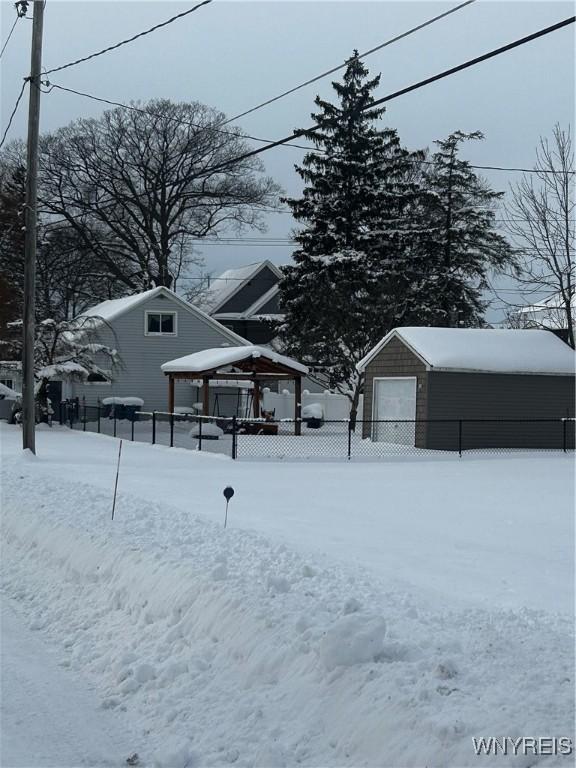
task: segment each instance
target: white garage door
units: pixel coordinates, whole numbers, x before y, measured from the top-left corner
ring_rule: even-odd
[[[416,377],[407,377],[405,378],[396,378],[374,379],[374,400],[373,417],[376,422],[373,426],[373,437],[374,441],[411,445],[415,445],[415,422],[407,423],[403,420],[414,420],[416,416]]]

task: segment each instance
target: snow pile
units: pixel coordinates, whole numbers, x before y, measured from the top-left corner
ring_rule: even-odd
[[[54,459],[27,461],[7,455],[3,462],[3,590],[34,629],[59,647],[63,665],[88,676],[98,688],[103,707],[136,728],[134,747],[145,763],[164,768],[219,765],[256,766],[474,766],[472,735],[572,734],[573,652],[571,618],[532,609],[508,610],[456,605],[448,599],[444,608],[431,607],[420,593],[394,588],[374,574],[350,563],[334,565],[319,553],[302,555],[237,526],[239,507],[235,507],[224,531],[221,489],[232,468],[262,478],[261,468],[218,461],[197,453],[127,445],[127,473],[132,451],[149,457],[148,469],[156,486],[164,455],[173,469],[169,487],[182,498],[182,505],[149,502],[120,488],[114,523],[110,519],[110,488],[98,489],[103,472],[92,472],[89,484],[64,480],[73,454],[64,451],[62,469]],[[94,436],[66,443],[66,433],[54,429],[48,438],[78,451],[78,445],[117,446],[115,442]],[[211,505],[217,510],[218,523],[199,515]],[[200,502],[203,482],[211,486],[210,500]],[[499,760],[500,765],[529,766],[529,762]],[[275,517],[272,501],[260,513]],[[358,527],[358,516],[350,515],[350,530]],[[186,460],[187,474],[173,463]],[[310,518],[315,507],[312,502],[305,512]],[[366,551],[379,542],[366,540]],[[139,490],[147,479],[141,471]]]
[[[111,396],[113,397],[108,397],[101,400],[101,404],[106,406],[110,405],[140,406],[141,408],[144,404],[144,400],[138,397],[121,397]]]

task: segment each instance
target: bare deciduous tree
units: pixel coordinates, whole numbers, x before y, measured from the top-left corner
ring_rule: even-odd
[[[556,124],[551,141],[542,137],[538,146],[535,167],[536,173],[524,176],[521,182],[512,187],[510,200],[506,206],[507,227],[523,257],[520,276],[515,279],[530,292],[547,291],[550,295],[547,300],[522,313],[526,325],[566,328],[569,346],[575,347],[574,314],[576,279],[574,256],[575,237],[574,156],[570,129],[565,130]]]
[[[42,139],[40,192],[43,210],[65,219],[114,278],[130,290],[141,290],[157,285],[171,287],[181,272],[195,262],[191,241],[230,227],[238,231],[246,227],[263,229],[262,210],[276,205],[280,188],[270,179],[261,175],[263,167],[258,158],[247,158],[217,170],[213,170],[240,156],[249,149],[239,129],[228,127],[224,130],[218,128],[225,115],[198,103],[173,103],[167,100],[153,100],[133,111],[118,108],[106,112],[98,119],[80,119]]]

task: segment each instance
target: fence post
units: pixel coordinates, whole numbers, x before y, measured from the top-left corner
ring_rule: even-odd
[[[98,404],[97,409],[97,433],[100,434],[101,430],[101,419],[100,404]]]
[[[233,415],[232,420],[232,459],[236,461],[237,455],[237,424],[236,417],[237,416]]]
[[[74,406],[73,402],[70,401],[68,407],[69,424],[71,429],[73,429],[73,424]]]
[[[351,458],[351,451],[352,429],[352,423],[350,419],[348,421],[348,436],[347,455],[347,459],[350,460]]]
[[[562,421],[563,425],[563,452],[566,453],[567,451],[567,419],[563,419]]]
[[[135,414],[133,414],[131,421],[131,440],[134,441],[134,430],[135,418]]]
[[[463,456],[462,455],[462,428],[463,424],[462,420],[459,420],[458,425],[459,432],[458,437],[458,445],[459,457]]]
[[[156,413],[157,412],[153,411],[152,416],[152,444],[154,445],[156,441]]]
[[[201,416],[199,419],[198,441],[198,450],[201,451],[202,449],[202,424],[203,422]]]
[[[83,430],[85,433],[86,429],[86,424],[87,412],[86,410],[87,408],[85,400],[84,399],[83,406]]]
[[[174,414],[170,412],[170,447],[173,447],[174,441]]]
[[[115,406],[113,406],[114,408],[114,423],[113,436],[116,437],[117,435],[117,419]]]

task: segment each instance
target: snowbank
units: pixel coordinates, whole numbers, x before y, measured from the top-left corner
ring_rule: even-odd
[[[104,707],[137,726],[140,740],[134,747],[145,763],[164,768],[189,765],[288,766],[475,766],[471,737],[495,734],[573,734],[573,651],[571,618],[531,609],[507,610],[455,605],[449,598],[441,609],[353,564],[333,564],[319,553],[299,555],[290,548],[238,527],[239,506],[232,499],[226,531],[222,526],[224,508],[221,490],[232,469],[262,477],[261,469],[224,462],[214,476],[206,472],[211,463],[196,453],[126,445],[126,471],[129,475],[131,449],[148,456],[155,484],[165,455],[176,478],[185,476],[175,462],[187,460],[186,482],[172,483],[185,504],[154,503],[127,492],[122,474],[114,523],[109,519],[114,464],[90,475],[107,486],[63,479],[81,445],[117,445],[110,440],[72,435],[54,429],[48,440],[64,442],[68,463],[61,474],[53,460],[9,458],[3,460],[3,593],[19,606],[32,627],[57,646],[64,665],[89,676],[98,689]],[[498,765],[529,766],[531,762],[499,758]],[[202,483],[210,484],[210,495],[200,502]],[[274,499],[260,513],[274,517]],[[311,517],[320,493],[304,512]],[[379,546],[377,539],[366,540],[366,548]],[[358,516],[351,515],[350,529],[358,526]]]

